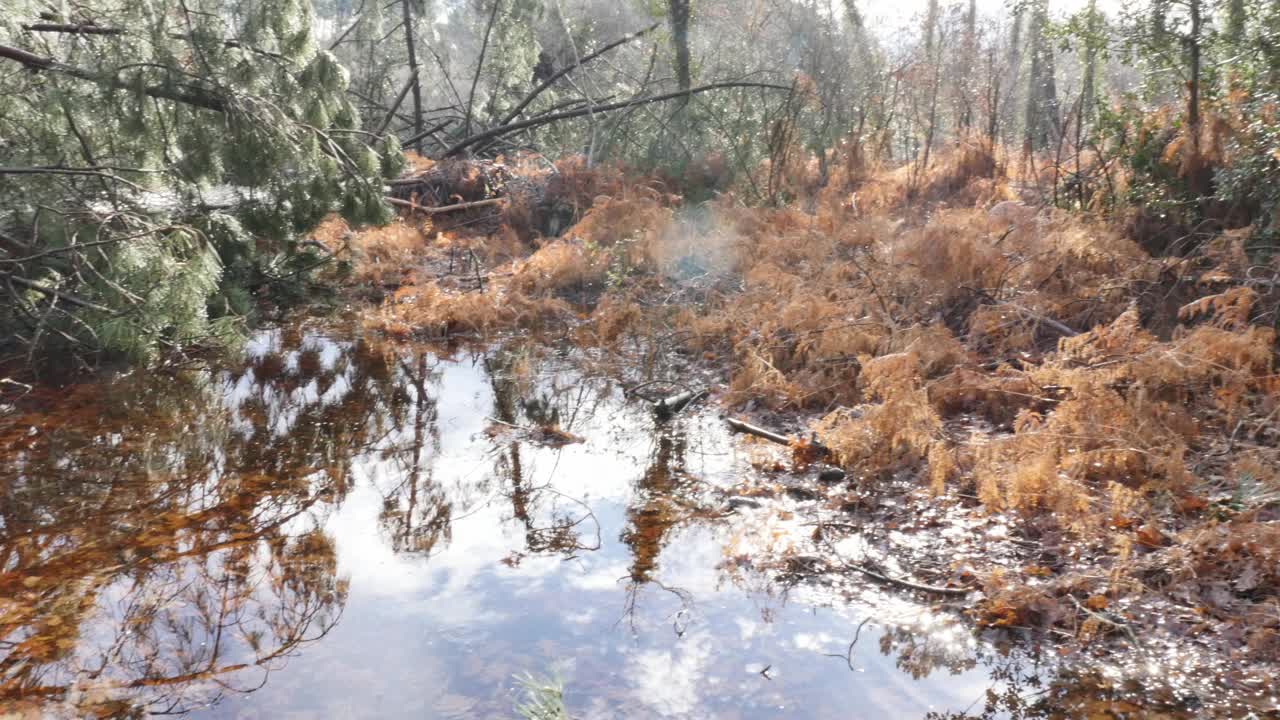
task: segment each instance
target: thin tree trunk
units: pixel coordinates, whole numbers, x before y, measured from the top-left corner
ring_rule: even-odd
[[[669,0],[668,6],[675,56],[675,69],[679,91],[687,91],[692,87],[691,62],[689,43],[690,0]]]
[[[403,21],[410,76],[412,81],[414,132],[415,140],[413,146],[418,153],[422,154],[423,121],[421,89],[416,47],[413,30],[413,16],[410,0],[401,0]]]
[[[491,35],[502,0],[495,0],[489,17],[469,92],[465,111],[464,128],[464,135],[469,135],[471,131],[471,122],[473,115],[474,96],[485,60]]]
[[[957,87],[959,95],[960,105],[958,115],[958,125],[963,130],[969,129],[972,125],[973,119],[972,100],[970,91],[973,86],[973,74],[976,70],[977,59],[976,16],[977,15],[976,0],[970,0],[965,20],[965,26],[963,46],[963,66],[961,76],[957,80]]]
[[[1010,89],[1001,112],[1001,120],[1004,127],[1006,137],[1012,136],[1016,123],[1018,91],[1021,74],[1022,52],[1022,29],[1024,17],[1024,13],[1021,7],[1017,5],[1012,18],[1007,59],[1007,79],[1006,86]]]

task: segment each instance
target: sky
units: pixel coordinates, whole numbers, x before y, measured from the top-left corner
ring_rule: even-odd
[[[862,0],[860,6],[869,23],[875,24],[879,21],[900,22],[923,14],[927,6],[928,0]],[[1089,0],[1049,0],[1052,15],[1069,14],[1084,8]],[[1008,0],[978,0],[979,14],[994,15],[1001,13],[1010,4]],[[1098,7],[1105,13],[1111,13],[1124,4],[1118,0],[1098,0]],[[943,0],[941,5],[945,6],[968,0]]]

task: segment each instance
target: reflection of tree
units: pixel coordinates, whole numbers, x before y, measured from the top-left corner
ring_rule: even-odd
[[[945,670],[951,674],[957,674],[973,669],[978,661],[974,650],[948,633],[932,632],[918,628],[889,626],[880,637],[880,650],[885,656],[896,655],[896,666],[918,681],[938,670]]]
[[[447,544],[450,538],[452,506],[434,477],[432,457],[440,453],[440,439],[436,401],[431,394],[429,386],[439,381],[439,373],[430,365],[428,353],[418,349],[413,365],[401,358],[398,364],[407,385],[412,391],[412,432],[407,445],[397,443],[383,451],[383,455],[390,455],[401,468],[397,482],[383,492],[383,504],[380,521],[395,551],[428,553],[442,540]]]
[[[361,343],[324,361],[324,344],[284,333],[242,369],[215,375],[202,373],[156,378],[134,377],[109,386],[76,388],[35,408],[0,421],[0,706],[29,701],[79,714],[119,716],[182,711],[231,691],[252,691],[286,657],[328,632],[339,619],[348,587],[337,574],[334,547],[319,521],[345,498],[353,459],[372,448],[403,414],[407,399],[396,390],[394,370],[377,349]]]
[[[485,361],[485,367],[493,393],[493,418],[505,424],[560,428],[563,418],[568,431],[576,421],[585,421],[593,414],[607,395],[603,388],[593,388],[583,378],[575,377],[571,383],[561,383],[561,378],[553,374],[546,378],[538,378],[539,370],[527,347],[515,346],[496,349]],[[494,475],[507,485],[514,519],[524,525],[526,552],[534,554],[552,552],[568,555],[578,551],[599,549],[599,537],[589,546],[580,539],[580,529],[587,520],[596,521],[589,507],[579,500],[569,498],[571,505],[579,506],[572,512],[556,509],[556,501],[565,497],[551,486],[534,486],[522,457],[522,442],[511,439],[495,456]]]
[[[691,480],[685,469],[686,437],[675,425],[668,427],[659,427],[656,444],[648,466],[638,483],[638,503],[627,510],[628,525],[621,538],[631,549],[633,559],[629,579],[636,584],[642,584],[650,581],[669,531],[689,515],[687,509],[677,503],[680,493]]]

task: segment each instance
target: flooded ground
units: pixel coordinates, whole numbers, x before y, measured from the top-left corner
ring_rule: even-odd
[[[921,599],[868,588],[865,604],[783,585],[752,564],[753,549],[795,530],[776,525],[790,514],[734,495],[758,451],[729,436],[713,410],[697,407],[665,426],[606,380],[581,377],[567,360],[500,347],[481,352],[388,348],[336,331],[273,330],[251,340],[242,366],[146,375],[35,393],[4,409],[0,429],[0,706],[18,717],[137,716],[164,712],[228,718],[513,717],[520,675],[559,679],[571,717],[750,718],[944,717],[1006,705],[1013,711],[1049,691],[1025,653],[989,648]]]

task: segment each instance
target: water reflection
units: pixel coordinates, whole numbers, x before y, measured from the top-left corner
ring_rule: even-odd
[[[237,367],[125,379],[27,396],[0,423],[0,707],[39,715],[123,717],[195,711],[226,717],[447,717],[510,716],[514,673],[557,670],[567,679],[574,717],[845,717],[853,702],[869,715],[920,716],[967,708],[987,691],[1022,687],[998,669],[1026,667],[945,628],[868,627],[860,644],[848,645],[869,608],[797,604],[748,564],[726,563],[726,548],[770,531],[765,512],[726,513],[721,491],[750,470],[715,416],[693,412],[662,427],[604,380],[581,377],[559,358],[519,342],[474,354],[380,344],[359,336],[285,329],[261,334]],[[931,616],[927,609],[904,603],[897,615]]]
[[[373,405],[394,393],[388,376],[369,371],[377,364],[360,351],[325,363],[314,350],[258,356],[245,370],[216,377],[203,372],[154,382],[129,380],[112,385],[76,387],[44,408],[6,417],[0,437],[5,461],[0,490],[0,705],[65,703],[78,713],[123,716],[157,712],[176,713],[212,702],[225,692],[248,692],[262,685],[284,659],[327,634],[340,618],[349,588],[338,572],[333,538],[323,530],[324,519],[346,496],[352,458],[376,427],[373,423],[342,424],[340,418],[376,416]],[[324,389],[340,383],[349,389],[328,401]]]

